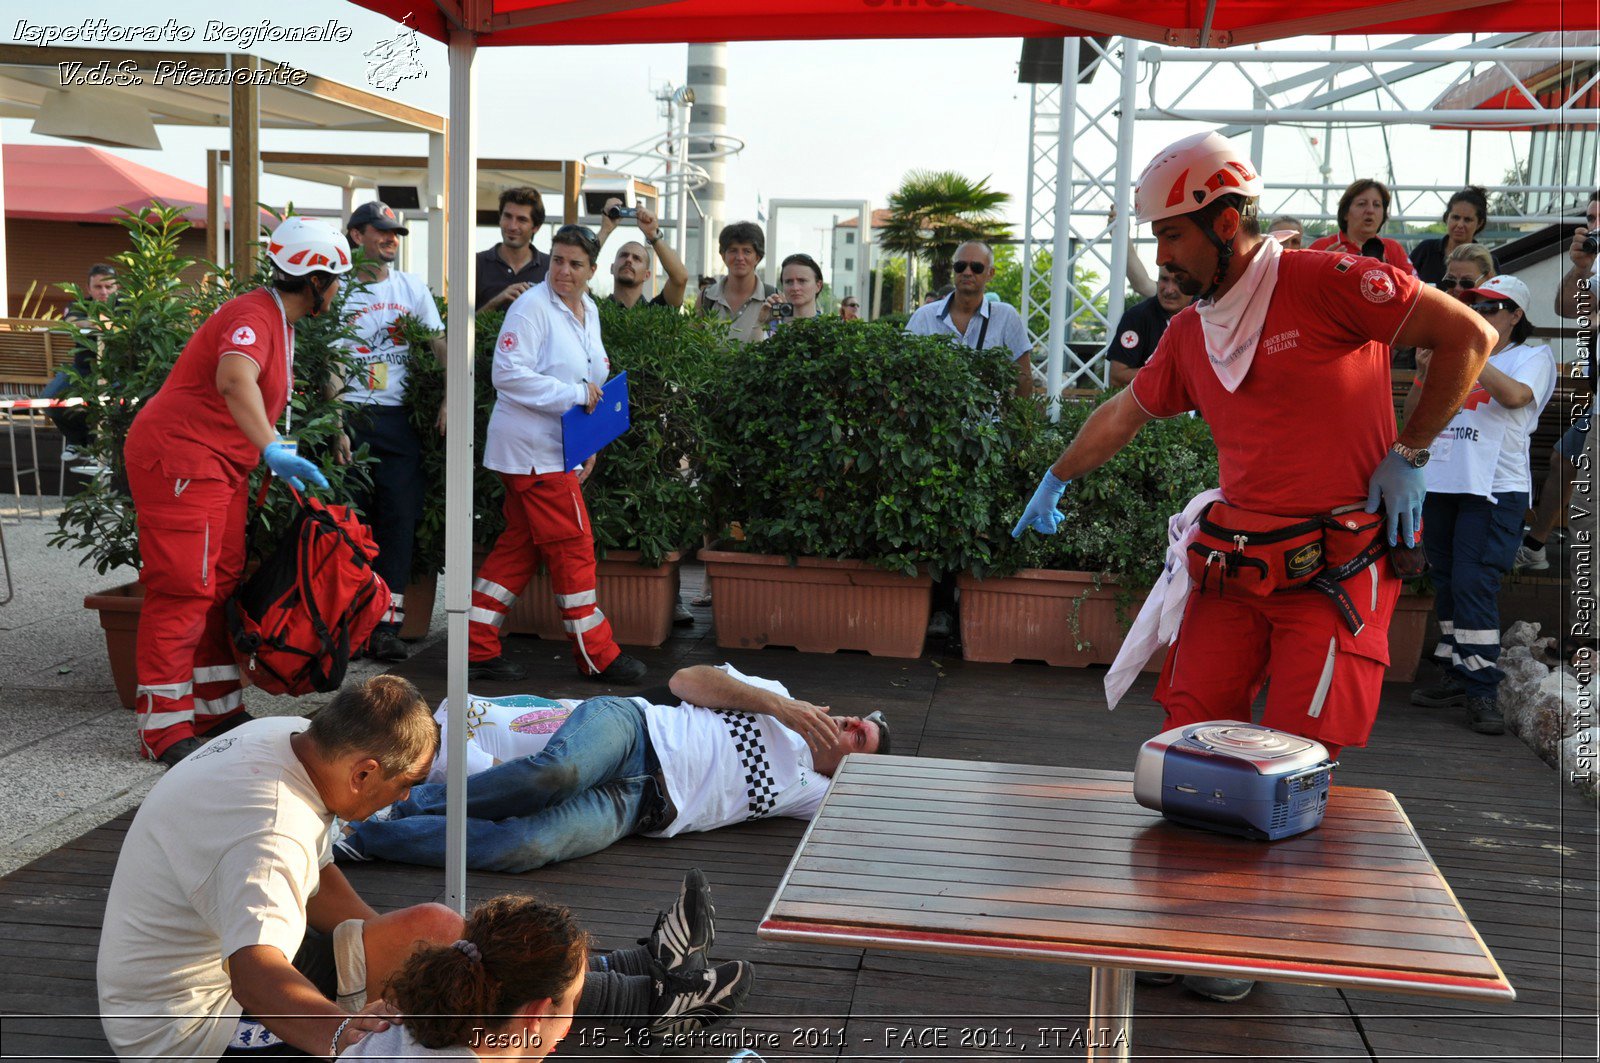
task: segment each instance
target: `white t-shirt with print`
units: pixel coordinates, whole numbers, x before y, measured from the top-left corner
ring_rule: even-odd
[[[443,327],[433,296],[422,278],[391,269],[383,281],[369,282],[364,290],[354,286],[345,304],[345,314],[358,338],[358,343],[344,345],[362,365],[351,380],[344,396],[347,402],[357,405],[399,406],[403,404],[410,347],[391,331],[398,318],[409,314],[433,331],[441,331]]]
[[[1429,492],[1475,495],[1495,501],[1497,494],[1532,491],[1528,441],[1553,393],[1557,370],[1552,350],[1544,344],[1519,344],[1509,347],[1488,359],[1490,365],[1533,390],[1534,401],[1513,410],[1494,400],[1481,382],[1476,382],[1457,413],[1430,446],[1431,458],[1425,469]]]
[[[227,1048],[242,1009],[232,995],[226,959],[241,948],[268,944],[292,960],[306,932],[306,905],[319,887],[321,867],[330,861],[333,818],[289,743],[291,735],[309,726],[301,717],[258,719],[210,742],[168,771],[150,792],[131,824],[119,855],[106,907],[96,969],[102,1025],[112,1048],[121,1058],[216,1058]]]
[[[533,695],[520,695],[486,698],[468,694],[466,768],[469,776],[488,769],[496,764],[538,754],[581,702],[576,699],[551,699]],[[441,748],[428,777],[430,783],[442,782],[446,779],[449,699],[444,699],[435,713],[443,738]]]
[[[811,751],[803,738],[768,715],[712,710],[683,703],[675,707],[649,706],[645,711],[650,738],[678,815],[663,829],[648,836],[667,837],[775,816],[811,819],[825,796],[830,780],[814,771]],[[718,667],[734,679],[789,698],[787,688],[774,681],[748,676],[725,664]]]

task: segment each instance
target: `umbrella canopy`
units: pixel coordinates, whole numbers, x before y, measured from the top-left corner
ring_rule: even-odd
[[[91,147],[7,144],[3,148],[5,187],[5,214],[9,218],[102,223],[116,223],[124,217],[123,209],[141,210],[156,202],[184,209],[186,220],[198,227],[206,226],[206,188]]]
[[[474,32],[479,46],[618,44],[830,39],[1016,37],[1118,35],[1178,46],[1222,47],[1310,34],[1402,34],[1593,29],[1600,23],[1600,8],[1561,0],[1364,0],[1211,0],[1149,0],[1136,4],[1117,0],[967,0],[966,4],[943,0],[733,0],[471,0],[433,5],[415,0],[351,0],[443,41],[454,24],[440,7],[458,8],[466,14],[460,25]]]

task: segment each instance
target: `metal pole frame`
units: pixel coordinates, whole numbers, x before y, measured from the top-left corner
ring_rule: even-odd
[[[466,757],[468,617],[470,599],[473,462],[473,433],[457,430],[446,435],[446,553],[444,580],[447,621],[447,695],[449,702],[445,741],[448,752],[447,777],[445,903],[466,914]],[[451,225],[448,236],[447,414],[450,424],[471,426],[474,413],[474,325],[475,257],[471,244],[474,226],[470,223]],[[469,30],[455,28],[448,43],[449,99],[446,158],[449,172],[447,218],[474,219],[477,158],[475,37]]]

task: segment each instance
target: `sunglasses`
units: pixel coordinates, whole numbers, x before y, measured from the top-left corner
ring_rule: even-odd
[[[857,308],[859,304],[855,302],[846,302],[841,305],[845,308]]]
[[[960,274],[969,270],[976,274],[982,274],[986,269],[988,264],[974,261],[956,261],[952,263],[952,271],[956,274]]]
[[[1475,287],[1483,281],[1482,277],[1472,281],[1463,280],[1452,276],[1445,276],[1434,285],[1440,290],[1447,292],[1451,291],[1458,287],[1469,289]]]
[[[1471,304],[1471,309],[1485,316],[1512,309],[1512,304],[1499,301],[1485,301]]]

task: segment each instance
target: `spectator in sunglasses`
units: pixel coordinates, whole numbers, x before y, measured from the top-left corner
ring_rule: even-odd
[[[1435,281],[1436,288],[1463,299],[1469,290],[1478,287],[1496,275],[1497,271],[1495,263],[1487,248],[1478,243],[1469,243],[1458,246],[1451,251],[1445,264],[1445,273]]]
[[[840,303],[840,315],[843,320],[860,320],[861,316],[859,300],[852,296],[847,296]]]
[[[1410,259],[1420,279],[1427,283],[1438,283],[1446,274],[1446,267],[1452,253],[1466,245],[1474,245],[1487,224],[1488,207],[1485,189],[1478,186],[1469,186],[1451,196],[1442,219],[1446,229],[1446,235],[1422,241],[1413,248]],[[1492,260],[1486,274],[1491,277],[1499,270]]]
[[[1433,659],[1443,672],[1437,685],[1413,691],[1411,703],[1427,707],[1465,706],[1471,730],[1484,734],[1501,734],[1505,726],[1497,704],[1497,690],[1504,673],[1496,666],[1501,648],[1497,600],[1502,576],[1512,569],[1521,541],[1522,519],[1531,494],[1530,438],[1553,391],[1558,369],[1550,346],[1531,340],[1533,327],[1526,314],[1531,299],[1527,285],[1513,275],[1500,275],[1466,292],[1466,300],[1498,334],[1489,358],[1460,409],[1428,448],[1432,456],[1424,468],[1427,486],[1424,508],[1425,546],[1436,590],[1436,608],[1442,634]],[[1407,397],[1405,412],[1409,419],[1427,374],[1432,352],[1418,351],[1418,384]]]
[[[913,313],[905,329],[909,334],[948,336],[962,346],[978,349],[1002,347],[1009,351],[1017,372],[1017,395],[1026,397],[1032,394],[1031,343],[1019,312],[1005,302],[985,299],[986,288],[994,273],[992,250],[983,242],[969,241],[958,248],[951,263],[953,291],[943,299],[926,304]]]

